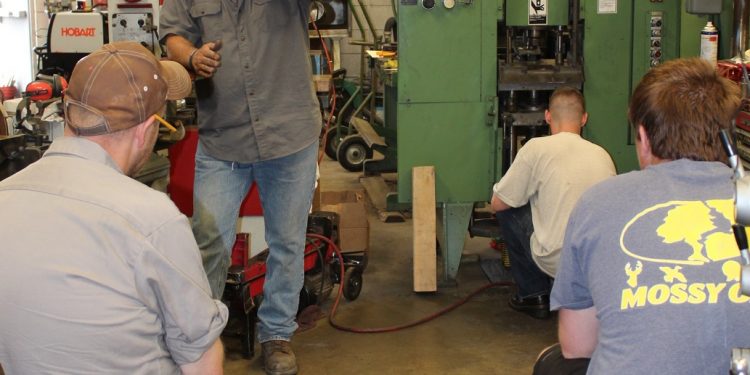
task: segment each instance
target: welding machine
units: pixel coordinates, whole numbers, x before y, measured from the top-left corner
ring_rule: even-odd
[[[161,52],[158,43],[158,36],[157,29],[159,13],[159,0],[110,0],[106,2],[99,1],[97,5],[107,5],[107,12],[100,12],[96,9],[80,9],[55,12],[51,14],[46,44],[34,50],[39,60],[39,71],[45,74],[59,73],[67,77],[71,74],[76,62],[88,54],[97,50],[105,43],[120,41],[134,41],[138,42],[159,56]]]

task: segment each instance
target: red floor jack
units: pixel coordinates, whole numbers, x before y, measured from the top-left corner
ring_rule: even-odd
[[[239,232],[232,251],[232,264],[229,269],[223,300],[230,310],[230,326],[239,328],[234,331],[242,340],[242,355],[248,359],[254,356],[254,348],[255,325],[257,309],[261,302],[266,270],[266,259],[268,255],[268,248],[250,259],[248,248],[248,234]],[[305,274],[304,285],[300,293],[300,300],[298,314],[307,307],[316,304],[321,304],[329,296],[334,284],[343,286],[343,294],[347,300],[352,301],[359,296],[362,286],[362,275],[367,265],[367,256],[365,252],[341,253],[345,271],[343,277],[340,273],[341,267],[339,257],[335,255],[333,247],[319,239],[308,237],[305,248],[304,265]],[[337,213],[317,211],[308,216],[307,232],[323,236],[338,245],[339,218]]]

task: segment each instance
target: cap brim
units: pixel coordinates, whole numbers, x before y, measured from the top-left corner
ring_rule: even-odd
[[[176,62],[168,60],[161,60],[160,64],[162,68],[163,77],[167,83],[168,88],[167,97],[168,100],[175,100],[182,99],[190,95],[192,88],[192,83],[189,75],[186,69],[180,64]]]

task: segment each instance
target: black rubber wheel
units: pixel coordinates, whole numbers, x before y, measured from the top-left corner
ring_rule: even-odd
[[[263,301],[263,295],[261,294],[258,295],[252,298],[252,299],[255,311],[257,312],[257,311],[262,303]]]
[[[345,271],[343,283],[343,295],[348,301],[352,301],[356,299],[359,295],[361,291],[363,282],[362,275],[362,271],[356,268],[350,268]]]
[[[297,315],[298,315],[307,307],[313,305],[317,303],[317,299],[314,293],[305,286],[303,286],[300,292],[300,296],[299,301]]]
[[[332,160],[337,161],[337,151],[338,147],[341,142],[342,138],[336,137],[337,133],[337,126],[333,126],[328,131],[325,136],[325,141],[326,143],[324,151],[327,156]],[[343,128],[342,133],[343,135]]]
[[[337,151],[337,159],[342,167],[347,170],[353,172],[361,172],[363,169],[363,165],[365,160],[372,158],[373,154],[372,150],[360,135],[354,134],[344,138],[339,145]]]

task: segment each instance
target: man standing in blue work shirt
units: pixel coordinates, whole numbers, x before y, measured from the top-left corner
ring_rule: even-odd
[[[222,297],[241,203],[253,182],[257,183],[264,213],[266,241],[269,247],[263,302],[258,311],[259,326],[258,339],[261,344],[266,372],[270,374],[296,374],[296,360],[289,343],[297,325],[295,321],[300,291],[303,284],[303,256],[306,224],[314,187],[321,118],[313,86],[309,54],[308,24],[309,0],[166,0],[162,8],[160,26],[170,59],[178,61],[203,79],[197,80],[199,142],[196,154],[193,231],[202,253],[205,269],[215,298]]]

